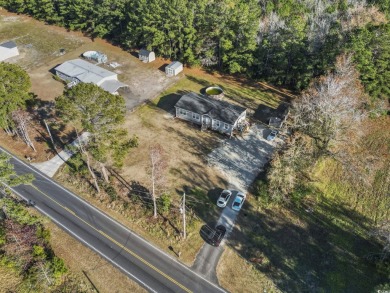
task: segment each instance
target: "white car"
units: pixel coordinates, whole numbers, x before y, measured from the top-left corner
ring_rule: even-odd
[[[233,193],[229,190],[223,190],[220,195],[217,201],[217,206],[222,208],[226,207],[227,204],[232,194]]]
[[[240,210],[245,200],[246,196],[246,195],[241,192],[238,192],[233,202],[232,207],[233,210],[238,211]]]
[[[270,134],[267,136],[267,140],[269,141],[273,141],[276,137],[278,133],[278,131],[274,130],[272,130]]]

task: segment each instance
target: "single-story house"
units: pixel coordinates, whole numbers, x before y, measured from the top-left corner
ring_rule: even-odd
[[[214,99],[210,97],[191,92],[182,96],[175,105],[176,117],[201,125],[202,129],[212,129],[232,136],[233,130],[237,129],[245,123],[246,113],[247,109],[224,101]]]
[[[8,41],[1,44],[0,45],[0,62],[5,60],[19,55],[19,52],[16,43],[12,41]]]
[[[84,60],[80,59],[76,59],[67,61],[60,65],[55,68],[56,75],[65,81],[69,82],[68,86],[70,87],[75,85],[80,82],[87,83],[93,83],[99,86],[103,89],[113,94],[117,94],[119,88],[127,87],[129,86],[119,81],[116,73],[107,70]]]
[[[155,60],[155,53],[153,51],[149,51],[145,49],[141,49],[139,52],[139,60],[143,61],[143,62],[147,63],[151,62]]]
[[[183,71],[183,64],[178,61],[174,61],[165,67],[165,71],[168,77],[169,76],[176,76],[178,74],[182,71]]]

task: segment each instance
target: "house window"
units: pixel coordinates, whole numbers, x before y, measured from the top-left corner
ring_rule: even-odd
[[[182,115],[187,115],[187,111],[182,109],[180,109],[179,113]]]
[[[224,129],[227,130],[229,129],[229,125],[225,123],[224,124]]]
[[[216,120],[216,127],[219,128],[220,126],[220,121]]]
[[[200,120],[200,115],[195,113],[193,113],[192,116],[193,119]]]

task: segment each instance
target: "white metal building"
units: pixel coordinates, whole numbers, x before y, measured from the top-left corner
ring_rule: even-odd
[[[165,67],[165,71],[168,77],[169,76],[175,76],[181,72],[182,70],[183,72],[183,64],[178,61],[173,61],[172,63]]]
[[[12,41],[8,41],[1,44],[0,45],[0,62],[8,59],[19,55],[19,52],[16,43]]]
[[[129,86],[119,81],[116,73],[110,71],[95,65],[89,62],[79,59],[76,59],[67,61],[60,65],[55,68],[56,74],[59,77],[63,80],[69,82],[68,86],[72,86],[80,82],[87,83],[93,83],[99,86],[103,89],[113,94],[117,94],[118,89],[123,87],[127,87]]]

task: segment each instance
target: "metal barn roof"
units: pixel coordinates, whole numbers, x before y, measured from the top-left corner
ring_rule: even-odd
[[[104,78],[113,76],[117,76],[117,74],[95,65],[86,61],[79,59],[70,60],[65,62],[54,69],[68,76],[78,78],[81,82],[88,83],[93,83],[97,84]]]

